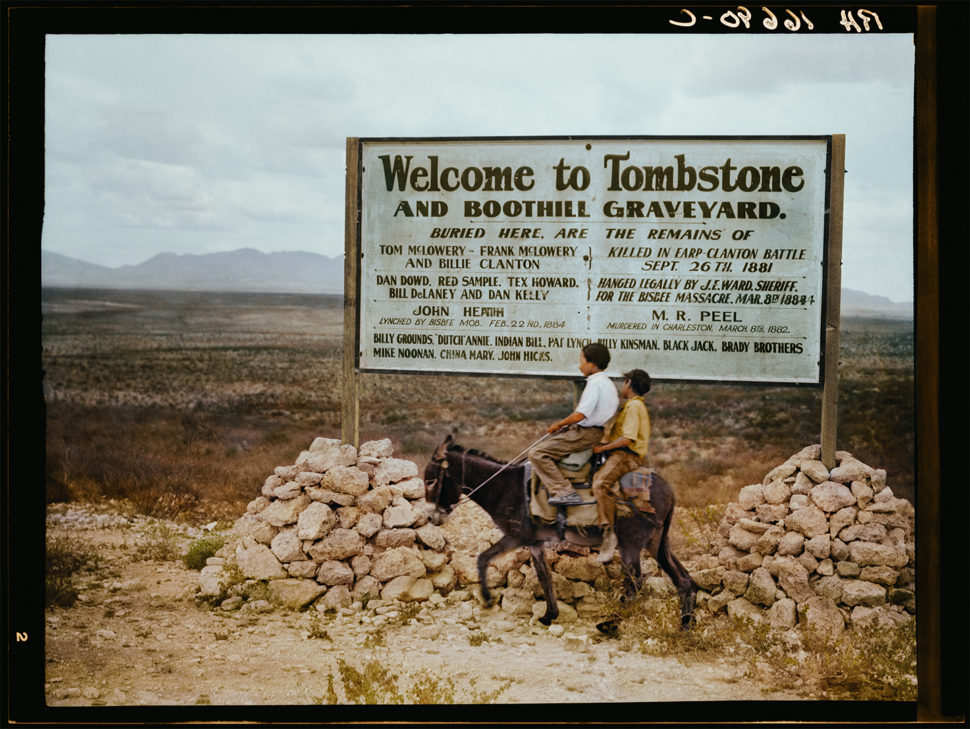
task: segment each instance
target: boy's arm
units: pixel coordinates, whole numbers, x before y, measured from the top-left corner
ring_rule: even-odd
[[[582,413],[578,411],[575,411],[568,416],[554,423],[548,427],[547,432],[551,434],[556,432],[559,430],[572,424],[578,423],[583,420],[586,416]]]
[[[629,438],[622,436],[608,443],[595,445],[593,448],[593,453],[601,453],[608,450],[618,449],[630,445],[633,441]]]

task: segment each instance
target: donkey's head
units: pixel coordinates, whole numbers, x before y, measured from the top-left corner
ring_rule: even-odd
[[[461,485],[449,459],[451,449],[455,446],[453,437],[450,433],[432,454],[424,473],[425,495],[426,500],[433,510],[428,519],[435,525],[439,525],[452,510],[458,502],[461,495]]]

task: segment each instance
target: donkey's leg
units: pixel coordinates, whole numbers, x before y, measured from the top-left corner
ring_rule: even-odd
[[[551,577],[550,570],[541,545],[529,547],[532,558],[532,563],[540,583],[543,587],[546,603],[546,612],[539,620],[543,624],[548,626],[558,617],[559,613],[557,601]]]
[[[625,598],[630,598],[637,594],[642,584],[641,557],[643,546],[641,540],[629,539],[624,539],[620,536],[619,547],[621,561],[624,568],[624,592]]]
[[[477,567],[480,580],[481,594],[486,607],[491,606],[492,602],[492,597],[488,587],[486,574],[488,565],[492,559],[504,552],[516,547],[522,546],[521,540],[517,537],[513,535],[506,534],[494,545],[480,553],[477,559]]]
[[[671,579],[677,590],[681,608],[681,629],[688,629],[692,623],[696,597],[697,586],[687,570],[672,553],[669,546],[668,533],[669,521],[661,533],[656,547],[651,549],[651,552],[661,568]]]
[[[677,589],[681,607],[681,628],[685,630],[689,628],[693,622],[693,616],[696,599],[697,585],[686,569],[673,554],[670,550],[668,542],[664,539],[660,551],[664,556],[671,569],[668,573],[671,577]]]
[[[617,519],[615,525],[616,534],[618,539],[618,549],[624,573],[624,600],[633,597],[639,590],[642,582],[641,559],[642,552],[646,545],[649,534],[636,516]]]

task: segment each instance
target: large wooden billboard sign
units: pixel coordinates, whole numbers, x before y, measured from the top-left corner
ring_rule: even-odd
[[[823,381],[832,147],[834,137],[614,138],[348,139],[348,207],[358,224],[347,233],[348,288],[352,287],[356,310],[354,364],[356,371],[576,377],[578,348],[598,339],[610,347],[615,373],[640,366],[658,380],[721,381],[820,385]]]

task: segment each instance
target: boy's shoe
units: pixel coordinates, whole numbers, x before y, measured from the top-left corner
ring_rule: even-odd
[[[583,503],[582,497],[575,491],[572,491],[566,494],[554,496],[548,499],[548,504],[555,506],[561,506],[578,505]]]
[[[604,531],[603,538],[599,553],[595,561],[601,564],[606,564],[612,560],[618,541],[612,526],[605,526]]]

